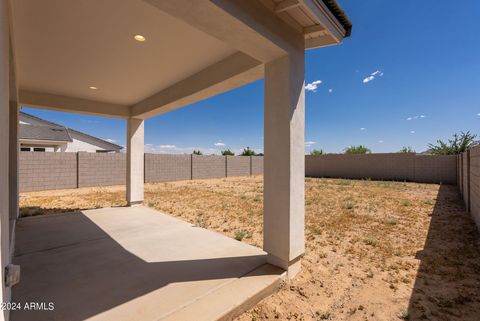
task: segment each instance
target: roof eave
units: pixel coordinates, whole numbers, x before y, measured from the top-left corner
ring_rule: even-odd
[[[335,0],[301,0],[300,3],[303,9],[309,13],[309,15],[315,19],[317,24],[325,29],[325,33],[314,38],[305,40],[305,49],[310,49],[340,44],[345,38],[351,36],[352,25],[350,21],[343,11],[338,5]]]

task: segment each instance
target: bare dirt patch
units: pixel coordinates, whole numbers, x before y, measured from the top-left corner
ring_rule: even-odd
[[[480,246],[479,235],[472,220],[459,201],[455,187],[424,184],[323,179],[306,179],[306,251],[299,276],[283,286],[280,291],[261,302],[256,307],[240,316],[237,320],[433,320],[478,320],[480,313]],[[262,234],[263,182],[261,177],[247,177],[149,184],[145,188],[145,204],[205,228],[211,229],[256,246],[262,246]],[[82,209],[125,205],[124,187],[110,187],[27,193],[21,194],[21,215],[40,215]]]

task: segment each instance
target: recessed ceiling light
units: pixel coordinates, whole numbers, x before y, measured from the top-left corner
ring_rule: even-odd
[[[97,90],[98,88],[94,86],[89,86],[88,88],[92,90]]]
[[[134,39],[139,42],[143,42],[147,40],[146,39],[144,36],[137,34],[138,35],[134,35]]]

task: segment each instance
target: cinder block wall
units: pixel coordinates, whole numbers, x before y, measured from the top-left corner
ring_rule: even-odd
[[[307,155],[305,160],[306,172],[306,176],[315,177],[325,177],[340,178],[359,179],[368,178],[376,180],[414,180],[414,160],[415,154],[411,153],[399,153],[397,154],[371,154],[359,155],[331,154],[315,156]]]
[[[463,199],[466,205],[468,205],[469,199],[469,180],[470,178],[469,176],[468,159],[469,154],[466,152],[462,154],[462,183]]]
[[[70,188],[117,185],[122,185],[126,183],[126,154],[108,154],[80,152],[76,153],[42,153],[20,152],[20,192]],[[235,176],[258,175],[263,173],[263,157],[183,155],[145,154],[145,182],[160,182],[195,179],[220,178],[228,176]]]
[[[431,183],[439,183],[456,184],[457,178],[457,172],[463,174],[463,189],[466,189],[467,161],[463,155],[463,164],[457,169],[457,156],[425,156],[406,153],[393,154],[346,155],[340,154],[336,155],[306,156],[306,176],[360,179],[365,178],[381,180],[402,180]],[[20,192],[31,191],[83,187],[117,185],[126,184],[126,154],[77,153],[46,153],[20,152]],[[162,182],[180,180],[218,178],[235,176],[258,175],[263,173],[263,157],[178,155],[145,154],[145,182]]]
[[[196,179],[219,178],[226,177],[226,157],[222,156],[211,155],[207,156],[199,155],[192,155],[192,179]]]
[[[24,192],[29,191],[36,191],[56,189],[68,189],[77,187],[77,155],[74,153],[45,153],[19,152],[19,179],[20,191]]]
[[[435,183],[456,184],[457,176],[457,156],[437,156],[417,155],[413,153],[386,153],[384,154],[348,155],[344,154],[331,154],[315,156],[307,155],[305,160],[306,172],[306,176],[357,179],[394,180],[409,181],[427,183]]]
[[[247,176],[251,175],[251,157],[247,156],[227,156],[226,159],[227,164],[226,165],[227,173],[227,177],[238,176]]]
[[[263,174],[264,162],[264,157],[262,156],[254,156],[256,157],[251,157],[251,169],[252,175],[261,175]]]
[[[456,185],[457,183],[457,155],[441,155],[437,156],[427,155],[416,155],[414,159],[415,168],[414,181],[425,183],[440,183]]]
[[[189,180],[192,176],[192,155],[172,155],[150,154],[145,154],[145,182],[161,182],[183,180]]]
[[[470,211],[477,225],[480,230],[480,147],[476,147],[478,148],[471,149],[470,154]]]
[[[98,153],[78,152],[78,187],[87,187],[100,186],[119,185],[126,184],[126,154],[102,153]]]

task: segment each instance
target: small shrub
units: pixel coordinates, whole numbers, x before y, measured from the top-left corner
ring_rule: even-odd
[[[345,209],[350,210],[354,208],[354,204],[352,202],[348,202],[344,204],[343,207]]]
[[[236,231],[234,236],[235,240],[240,241],[241,241],[246,237],[248,238],[249,233],[247,232],[249,231],[243,230],[238,230],[240,231]]]
[[[233,153],[230,149],[226,149],[226,150],[221,151],[221,154],[224,156],[233,156],[235,155],[234,152]]]
[[[196,223],[195,225],[202,228],[208,228],[209,224],[206,218],[201,216],[200,216],[196,218]]]
[[[241,156],[255,156],[256,154],[254,150],[250,149],[250,147],[245,147],[247,148],[244,148],[241,154]]]
[[[395,218],[389,218],[386,220],[386,224],[391,225],[396,225],[398,224],[398,220]]]
[[[372,238],[369,238],[367,239],[363,242],[367,245],[374,246],[376,246],[378,242],[376,242],[378,241]]]
[[[323,155],[324,153],[325,152],[321,149],[313,149],[310,153],[310,155]]]
[[[415,153],[415,151],[412,147],[408,146],[405,146],[398,152],[403,153]]]
[[[155,207],[155,203],[150,201],[148,203],[147,201],[147,206],[153,208]]]
[[[367,154],[371,153],[371,150],[365,146],[363,145],[360,145],[356,146],[350,146],[344,149],[344,153],[347,154]]]

